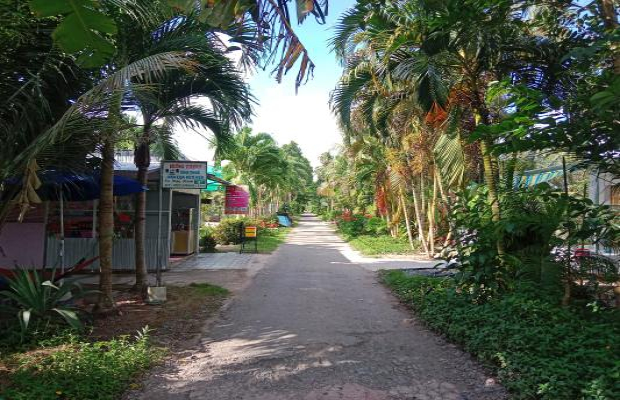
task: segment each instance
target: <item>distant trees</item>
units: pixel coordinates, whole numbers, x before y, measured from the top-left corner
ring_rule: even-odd
[[[294,142],[279,147],[271,135],[264,133],[254,134],[251,129],[246,127],[234,136],[233,143],[226,151],[222,152],[221,159],[229,162],[224,168],[224,176],[238,184],[248,185],[250,191],[252,212],[255,215],[263,215],[277,211],[285,204],[290,205],[296,203],[302,208],[306,205],[308,192],[312,192],[313,179],[311,166],[309,162],[303,155],[298,145]]]

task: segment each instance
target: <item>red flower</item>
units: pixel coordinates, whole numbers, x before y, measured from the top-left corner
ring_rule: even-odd
[[[131,221],[131,216],[127,214],[121,213],[119,213],[117,217],[118,221],[124,223],[130,223]]]

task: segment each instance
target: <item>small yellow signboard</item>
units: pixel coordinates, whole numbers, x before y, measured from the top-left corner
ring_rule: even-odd
[[[257,236],[257,227],[255,226],[246,226],[245,229],[245,235],[243,235],[247,238],[256,238]]]

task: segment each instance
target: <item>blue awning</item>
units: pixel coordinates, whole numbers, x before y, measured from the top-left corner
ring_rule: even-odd
[[[563,175],[563,171],[562,166],[558,166],[560,167],[556,167],[538,170],[525,171],[523,176],[515,176],[514,181],[514,188],[523,187],[531,187],[539,184],[545,182],[552,180],[552,179]]]
[[[514,177],[513,186],[515,189],[521,187],[523,188],[532,187],[544,182],[547,182],[557,177],[563,176],[564,172],[564,167],[561,165],[557,165],[545,168],[524,171],[522,176],[517,175]],[[566,167],[566,172],[571,173],[581,168],[577,163]]]
[[[38,174],[42,184],[37,191],[40,196],[43,200],[59,200],[62,192],[63,199],[67,201],[86,201],[100,198],[100,181],[99,174],[89,175],[83,175],[57,171],[43,171]],[[113,183],[113,192],[114,196],[124,196],[145,191],[148,189],[142,186],[137,180],[115,175]]]

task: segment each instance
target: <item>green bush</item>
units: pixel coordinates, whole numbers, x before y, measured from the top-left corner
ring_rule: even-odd
[[[42,356],[25,356],[17,360],[19,366],[8,376],[10,384],[3,393],[8,399],[19,400],[28,400],[32,399],[45,400],[65,399],[70,400],[93,399],[116,399],[139,372],[149,367],[158,357],[158,353],[149,347],[147,330],[145,330],[132,341],[127,338],[91,343],[82,343],[77,340]]]
[[[348,239],[363,235],[380,236],[388,233],[387,223],[381,218],[362,214],[355,214],[348,212],[343,212],[334,216],[337,222],[338,230]]]
[[[362,234],[364,231],[364,223],[363,219],[355,219],[348,221],[338,221],[338,227],[339,231],[347,238],[352,238]]]
[[[617,214],[607,206],[596,205],[589,199],[565,195],[544,183],[533,187],[501,190],[499,198],[502,214],[501,221],[493,221],[491,206],[488,201],[488,188],[483,185],[471,185],[458,193],[449,217],[456,234],[451,247],[443,250],[450,258],[454,258],[461,274],[460,279],[463,290],[474,292],[480,302],[504,291],[510,291],[517,282],[526,279],[538,284],[560,287],[565,277],[566,254],[553,254],[551,250],[579,246],[584,242],[592,242],[593,239],[616,246],[620,239],[620,233]],[[501,258],[497,242],[502,244],[503,254]]]
[[[371,217],[366,220],[364,229],[364,233],[371,235],[384,235],[388,233],[388,229],[387,224],[383,218],[377,217]]]
[[[334,210],[332,211],[326,211],[321,214],[320,217],[323,221],[333,221],[340,217],[342,213],[343,212]]]
[[[391,271],[383,275],[383,280],[402,300],[415,309],[420,318],[433,329],[444,334],[486,363],[493,366],[504,386],[513,392],[513,399],[576,400],[610,400],[620,398],[620,314],[614,310],[601,310],[594,312],[584,309],[570,309],[561,307],[557,298],[544,293],[532,286],[520,287],[518,291],[506,293],[483,304],[473,304],[468,296],[456,293],[454,280],[405,275],[403,271]]]
[[[277,214],[271,214],[273,215],[263,216],[258,219],[259,228],[260,227],[268,227],[271,225],[277,227],[279,224],[277,216]]]
[[[216,240],[218,244],[226,245],[231,244],[240,244],[240,229],[243,224],[248,222],[248,220],[244,218],[238,219],[227,218],[222,220],[215,228],[213,234],[214,239]]]
[[[201,251],[208,252],[214,252],[217,244],[217,242],[214,236],[214,229],[210,227],[204,227],[200,229],[200,239],[199,244],[201,248]]]

